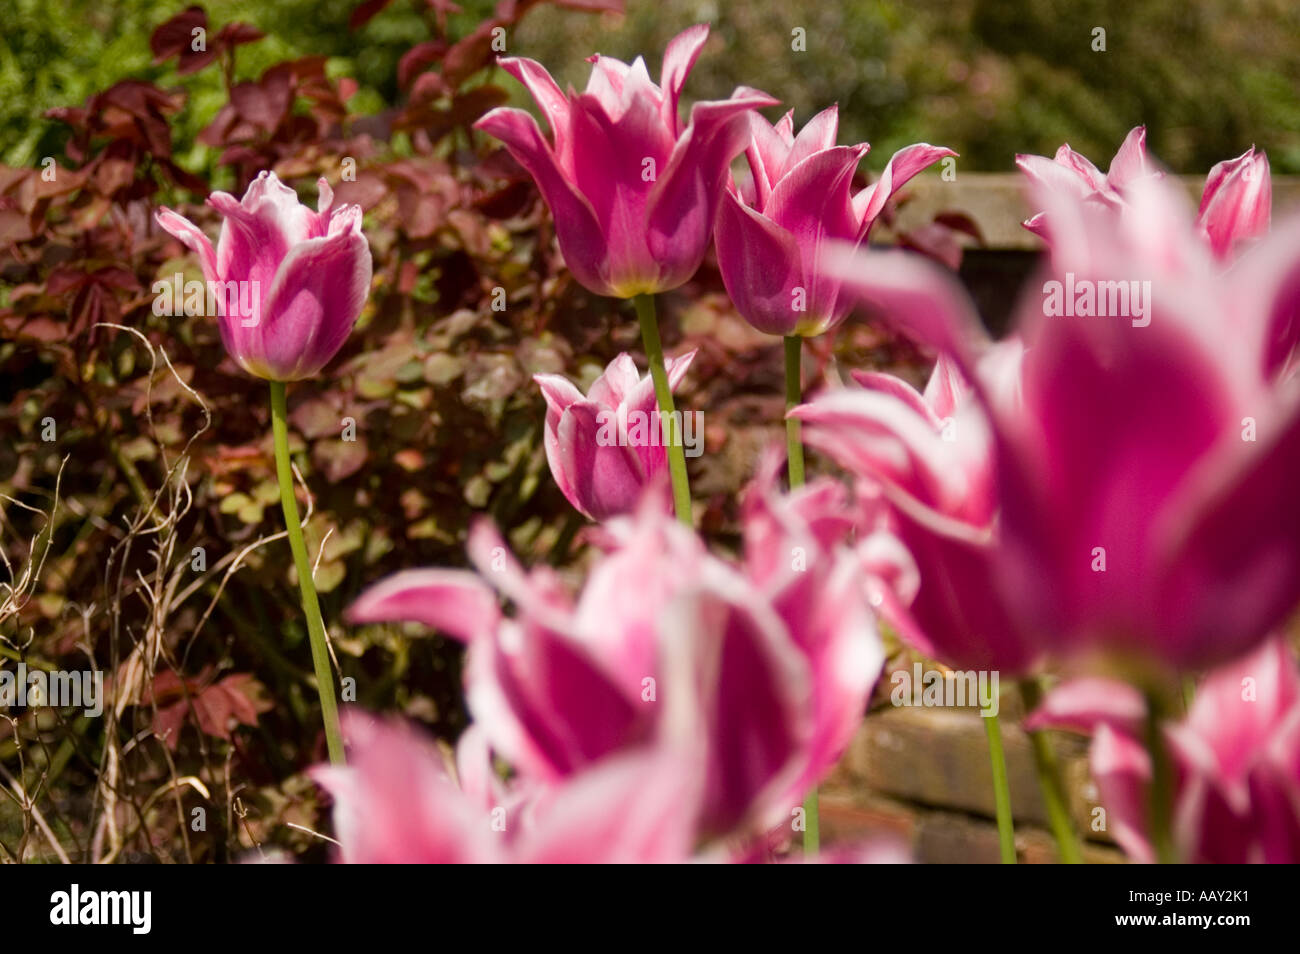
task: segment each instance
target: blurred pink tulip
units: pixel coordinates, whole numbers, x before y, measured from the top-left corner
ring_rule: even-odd
[[[1000,592],[994,447],[985,414],[952,359],[941,356],[922,395],[899,378],[876,372],[853,372],[861,387],[830,390],[790,413],[805,424],[804,440],[864,480],[879,485],[890,506],[888,527],[910,554],[913,565],[896,577],[903,585],[884,586],[878,610],[901,636],[923,653],[955,667],[1024,672],[1041,656],[1041,647],[1030,639],[1007,609]],[[1011,339],[986,351],[980,368],[989,385],[1015,400],[1022,352],[1018,341]]]
[[[602,529],[609,552],[595,564],[576,603],[548,571],[524,572],[488,523],[473,529],[468,550],[480,574],[410,570],[365,592],[348,612],[354,622],[413,619],[436,625],[470,643],[466,674],[468,707],[492,748],[525,778],[550,787],[620,754],[667,745],[701,782],[701,803],[694,821],[701,840],[757,834],[788,817],[789,806],[834,764],[856,725],[884,660],[855,555],[835,540],[850,524],[835,529],[833,484],[818,484],[794,501],[780,500],[766,487],[748,505],[749,536],[785,550],[773,564],[765,547],[743,573],[709,554],[696,536],[650,504]],[[509,617],[481,601],[489,583],[515,606]]]
[[[1208,174],[1196,222],[1197,229],[1218,260],[1231,260],[1241,248],[1269,232],[1271,211],[1271,179],[1267,156],[1252,147],[1240,157],[1218,163]],[[1133,128],[1112,161],[1109,173],[1102,175],[1091,162],[1065,144],[1059,148],[1053,161],[1041,156],[1019,155],[1016,162],[1037,191],[1054,191],[1119,211],[1125,207],[1125,193],[1143,177],[1163,177],[1163,170],[1146,154],[1145,126]],[[1024,223],[1025,227],[1050,241],[1045,215],[1039,212]]]
[[[1257,153],[1253,146],[1243,156],[1221,162],[1211,169],[1200,203],[1197,225],[1219,259],[1231,259],[1241,245],[1268,233],[1271,217],[1271,175],[1267,157],[1262,151]]]
[[[630,355],[623,353],[612,361],[585,396],[565,378],[552,374],[534,375],[547,404],[544,445],[552,474],[565,497],[584,515],[597,521],[633,511],[646,487],[654,484],[667,465],[666,437],[662,430],[651,376],[641,377]],[[696,351],[692,351],[678,358],[665,360],[670,389],[676,387],[687,371]]]
[[[275,381],[292,381],[316,376],[342,346],[360,313],[371,283],[372,261],[369,246],[361,230],[361,209],[357,206],[333,207],[333,192],[324,178],[319,179],[318,212],[300,204],[296,192],[265,171],[251,183],[241,201],[224,192],[214,192],[206,201],[225,217],[215,252],[208,238],[191,222],[166,207],[156,213],[157,223],[198,255],[206,281],[217,289],[220,332],[228,353],[248,374]]]
[[[333,818],[340,862],[356,864],[529,863],[662,863],[688,860],[693,848],[692,806],[695,787],[681,761],[662,751],[635,752],[614,757],[554,788],[531,792],[524,801],[510,804],[498,793],[474,791],[464,775],[463,759],[458,758],[459,785],[438,749],[407,726],[383,723],[352,712],[343,721],[350,752],[348,766],[318,766],[310,773],[334,798]]]
[[[743,503],[744,571],[752,585],[768,599],[811,668],[812,682],[812,734],[807,748],[800,756],[798,773],[786,788],[785,799],[792,807],[835,766],[862,720],[872,690],[884,665],[884,651],[863,577],[875,579],[871,551],[851,550],[847,543],[856,523],[842,483],[828,478],[817,479],[784,495],[777,488],[782,459],[771,453],[761,463],[756,478],[746,490]]]
[[[1184,722],[1165,726],[1166,741],[1175,765],[1173,832],[1182,860],[1194,863],[1300,863],[1300,676],[1283,639],[1276,637],[1241,659],[1207,676]],[[1140,695],[1129,686],[1097,678],[1058,686],[1026,721],[1027,729],[1055,727],[1092,733],[1091,766],[1102,804],[1108,812],[1108,829],[1134,861],[1154,861],[1147,824],[1151,761],[1140,740],[1146,711]]]
[[[756,113],[750,116],[751,138],[747,156],[752,178],[723,196],[715,230],[719,265],[727,291],[740,314],[758,330],[776,335],[818,335],[839,323],[848,311],[849,302],[838,300],[838,281],[816,270],[824,242],[838,240],[862,243],[889,197],[919,172],[942,157],[957,155],[950,149],[921,144],[906,147],[892,156],[878,180],[853,196],[853,176],[869,145],[836,146],[838,111],[833,105],[810,120],[796,138],[790,112],[775,127]]]
[[[696,102],[684,126],[677,111],[681,90],[708,37],[708,26],[699,24],[680,33],[665,49],[660,86],[652,82],[641,57],[629,65],[606,56],[592,56],[593,69],[585,92],[564,94],[543,66],[523,57],[501,59],[499,65],[529,89],[553,132],[549,143],[532,116],[522,110],[497,107],[478,121],[475,126],[502,141],[519,164],[532,175],[551,210],[564,259],[577,281],[597,294],[624,298],[670,290],[684,284],[697,270],[709,244],[715,214],[732,159],[742,151],[748,138],[748,111],[777,102],[765,94],[742,86],[726,101]]]
[[[1278,230],[1226,273],[1217,270],[1180,191],[1167,181],[1145,176],[1126,187],[1125,202],[1133,214],[1115,216],[1094,203],[1047,189],[1039,197],[1052,223],[1049,281],[1025,294],[1017,327],[1025,345],[1019,400],[1005,400],[975,375],[975,391],[994,434],[1000,591],[1012,601],[1026,631],[1060,649],[1098,647],[1178,668],[1204,668],[1235,658],[1259,644],[1300,601],[1300,397],[1292,380],[1300,301],[1300,221]],[[986,347],[971,303],[949,276],[901,254],[860,257],[848,253],[832,266],[846,284],[972,373]],[[1051,282],[1079,287],[1127,289],[1144,303],[1120,315],[1067,317],[1046,306]],[[953,559],[952,575],[977,580],[972,567]]]
[[[1060,147],[1053,159],[1035,155],[1017,155],[1016,164],[1037,189],[1058,190],[1077,199],[1112,208],[1122,207],[1124,191],[1139,179],[1150,176],[1159,177],[1165,174],[1148,156],[1146,149],[1146,130],[1143,125],[1131,130],[1115,155],[1106,174],[1101,173],[1092,162],[1066,144]],[[1049,240],[1044,212],[1040,212],[1024,222],[1024,227]]]

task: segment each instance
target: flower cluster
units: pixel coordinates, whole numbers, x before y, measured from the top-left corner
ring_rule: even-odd
[[[584,392],[562,376],[542,373],[545,454],[560,491],[590,521],[595,554],[580,584],[547,567],[523,568],[491,521],[481,517],[468,536],[471,569],[410,569],[373,585],[348,610],[351,623],[418,622],[466,645],[465,693],[473,722],[449,759],[406,727],[351,713],[343,722],[352,762],[335,749],[332,692],[321,691],[334,764],[314,771],[333,800],[343,861],[660,861],[764,859],[791,829],[816,846],[816,791],[856,731],[885,658],[882,627],[941,664],[1013,674],[1033,689],[1047,673],[1085,671],[1050,694],[1024,725],[1091,732],[1093,770],[1120,845],[1137,860],[1296,861],[1300,839],[1300,677],[1282,634],[1300,599],[1300,221],[1272,228],[1268,159],[1253,149],[1213,168],[1195,210],[1133,130],[1105,173],[1066,145],[1053,157],[1019,156],[1036,214],[1024,224],[1047,244],[1039,275],[1022,297],[1012,334],[993,341],[955,277],[913,253],[866,251],[867,233],[901,185],[953,151],[922,143],[897,151],[874,183],[854,189],[866,145],[838,146],[836,108],[815,115],[796,137],[791,114],[772,125],[755,111],[777,101],[747,87],[679,116],[679,97],[709,34],[699,25],[669,43],[657,85],[644,66],[596,55],[586,91],[563,93],[542,65],[522,58],[499,61],[537,100],[551,136],[525,110],[496,108],[478,122],[537,183],[570,273],[596,295],[636,299],[649,373],[623,353]],[[208,202],[226,218],[216,251],[194,225],[164,209],[157,222],[198,254],[208,281],[259,283],[255,314],[222,314],[222,337],[243,369],[272,380],[278,442],[283,440],[283,382],[316,375],[346,338],[370,285],[370,259],[357,208],[334,209],[326,182],[315,214],[272,175],[256,179],[241,202],[218,192]],[[741,502],[739,554],[710,547],[696,530],[674,393],[696,354],[664,358],[650,296],[687,283],[712,245],[734,308],[759,331],[787,339],[787,460],[766,452]],[[861,304],[937,356],[925,389],[867,369],[803,402],[799,340],[831,331]],[[319,677],[330,677],[283,453],[281,479]],[[803,481],[803,439],[848,475]],[[1169,688],[1207,672],[1182,722],[1170,716]],[[1068,820],[1056,830],[1063,858],[1073,852]],[[1044,795],[1060,798],[1044,762]],[[743,152],[749,173],[730,172]]]

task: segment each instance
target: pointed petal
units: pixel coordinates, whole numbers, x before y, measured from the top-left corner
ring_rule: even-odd
[[[468,643],[492,631],[501,617],[496,596],[476,574],[462,570],[423,569],[401,571],[366,589],[347,610],[346,617],[352,624],[392,621],[412,621],[419,622]]]

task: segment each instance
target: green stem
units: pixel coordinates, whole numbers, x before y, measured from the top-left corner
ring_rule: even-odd
[[[679,433],[673,398],[667,375],[657,322],[653,295],[637,295],[634,300],[644,346],[649,364],[658,406],[666,435],[667,453],[675,510],[678,520],[689,528],[693,528],[690,492],[683,444]]]
[[[785,408],[787,412],[800,404],[802,400],[801,371],[801,352],[802,338],[798,336],[786,336],[784,340],[785,396]],[[803,449],[801,441],[801,422],[787,417],[786,426],[788,471],[789,485],[792,490],[804,485],[805,477]],[[819,795],[815,785],[807,795],[804,802],[805,828],[803,840],[803,849],[806,854],[815,854],[819,849]]]
[[[303,609],[306,618],[330,761],[338,766],[345,763],[333,678],[324,628],[302,531],[296,501],[288,447],[286,403],[286,384],[280,381],[271,381],[272,413],[276,466],[282,506],[298,579]]]
[[[784,340],[785,372],[785,406],[787,413],[802,402],[801,381],[801,352],[802,336],[786,336]],[[803,447],[801,441],[801,424],[799,420],[786,417],[786,426],[789,482],[791,489],[803,486],[805,478]]]
[[[1145,740],[1152,766],[1152,779],[1149,791],[1149,809],[1151,821],[1152,843],[1159,864],[1173,864],[1178,862],[1172,831],[1173,779],[1173,769],[1163,735],[1161,723],[1165,708],[1159,693],[1154,691],[1146,691]]]
[[[1056,754],[1045,731],[1034,731],[1029,733],[1039,785],[1046,805],[1049,824],[1056,842],[1060,861],[1067,864],[1079,864],[1083,862],[1081,847],[1068,807],[1068,803]],[[1041,692],[1038,683],[1030,677],[1019,683],[1026,712],[1030,712],[1037,708],[1041,700]]]
[[[981,714],[987,735],[995,801],[1001,860],[1002,864],[1017,864],[1017,858],[1006,764],[998,716],[994,714]]]

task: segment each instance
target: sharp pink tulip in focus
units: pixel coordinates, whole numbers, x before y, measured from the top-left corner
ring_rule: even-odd
[[[221,337],[230,356],[249,374],[278,382],[314,377],[340,349],[358,318],[369,290],[372,272],[371,252],[361,229],[361,209],[357,206],[333,206],[333,192],[324,178],[319,179],[318,212],[301,204],[295,192],[271,173],[261,173],[239,201],[226,192],[214,192],[207,201],[224,219],[217,247],[191,222],[167,208],[157,211],[157,223],[198,255],[206,281],[219,289]]]
[[[1208,675],[1184,721],[1165,725],[1166,742],[1175,765],[1173,833],[1182,860],[1192,863],[1300,863],[1300,675],[1283,638],[1272,639],[1238,661]],[[1101,679],[1086,679],[1058,686],[1027,721],[1028,729],[1055,727],[1093,734],[1089,758],[1100,801],[1109,814],[1107,829],[1134,861],[1155,861],[1149,830],[1150,758],[1141,741],[1146,710],[1140,694],[1128,685]]]
[[[476,127],[496,137],[534,180],[551,210],[560,247],[569,270],[580,283],[597,294],[625,298],[671,290],[687,282],[697,270],[709,245],[714,217],[732,159],[746,147],[749,111],[777,102],[766,94],[741,86],[728,100],[696,102],[685,125],[677,113],[682,88],[708,37],[708,26],[699,24],[682,32],[666,46],[659,86],[652,81],[640,56],[631,65],[597,54],[585,92],[564,94],[541,63],[522,58],[502,58],[498,64],[528,88],[553,133],[549,142],[532,116],[519,109],[496,108],[477,122]]]
[[[654,485],[667,466],[666,435],[661,425],[651,376],[641,376],[630,356],[624,352],[612,361],[584,396],[570,381],[556,374],[539,374],[534,377],[547,403],[544,444],[552,475],[569,502],[588,518],[599,520],[633,511],[646,488]],[[678,358],[664,361],[670,388],[675,388],[684,377],[696,352],[692,351]]]
[[[757,114],[751,114],[751,140],[746,154],[752,177],[723,196],[715,231],[719,267],[730,298],[741,315],[758,330],[777,335],[817,335],[831,329],[845,317],[851,302],[839,299],[839,282],[818,269],[824,245],[834,241],[863,242],[890,196],[914,176],[942,157],[957,155],[952,150],[922,143],[899,150],[889,161],[879,179],[853,195],[853,176],[869,145],[837,146],[838,108],[833,106],[818,114],[795,137],[791,112],[774,126]]]

